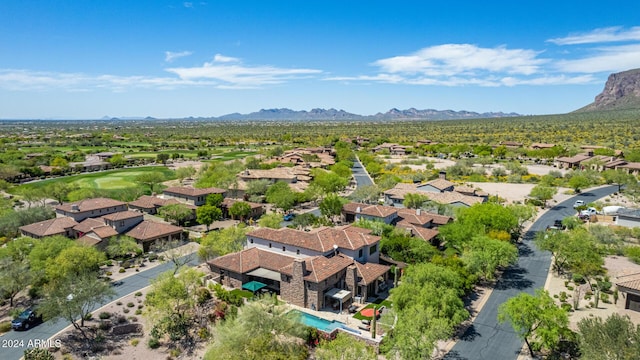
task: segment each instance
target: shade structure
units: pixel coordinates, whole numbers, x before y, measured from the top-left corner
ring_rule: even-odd
[[[242,288],[250,291],[255,292],[267,286],[266,284],[256,281],[252,281],[242,285]]]
[[[374,312],[374,308],[368,308],[361,310],[360,313],[362,316],[369,317],[373,317]],[[376,310],[376,316],[380,315],[380,311],[378,310]]]

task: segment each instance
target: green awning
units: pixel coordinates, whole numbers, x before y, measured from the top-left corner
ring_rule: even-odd
[[[242,285],[242,288],[250,291],[255,292],[267,286],[266,284],[256,281],[252,281]]]

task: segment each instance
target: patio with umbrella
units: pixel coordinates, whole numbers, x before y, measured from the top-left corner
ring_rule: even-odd
[[[267,285],[261,282],[255,281],[251,281],[242,285],[242,288],[250,291],[254,293],[255,295],[255,292],[267,286]]]
[[[360,314],[363,316],[372,318],[374,315],[374,309],[375,311],[376,317],[380,315],[380,310],[376,310],[373,308],[366,308],[362,310],[361,309]]]

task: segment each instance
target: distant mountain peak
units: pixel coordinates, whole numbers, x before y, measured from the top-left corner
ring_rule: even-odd
[[[640,108],[640,69],[633,69],[609,75],[608,79],[602,92],[596,96],[594,102],[578,110],[579,112],[588,111],[613,110],[632,109]]]

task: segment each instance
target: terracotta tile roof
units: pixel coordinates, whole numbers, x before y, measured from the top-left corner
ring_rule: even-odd
[[[73,228],[74,230],[79,232],[86,233],[97,227],[105,226],[106,225],[104,221],[100,218],[87,218],[81,222]]]
[[[449,191],[451,192],[435,193],[424,192],[420,194],[427,196],[431,200],[438,203],[444,204],[448,204],[461,203],[466,205],[471,206],[477,203],[481,203],[485,200],[483,197],[463,195],[463,194],[457,192]]]
[[[349,226],[330,228],[319,228],[308,232],[285,228],[278,229],[260,228],[249,233],[246,235],[272,241],[278,243],[312,250],[321,253],[326,253],[333,250],[333,245],[337,245],[340,248],[352,250],[356,250],[361,248],[366,245],[370,245],[380,241],[380,236],[371,235],[370,230]]]
[[[304,277],[304,280],[316,283],[318,283],[342,271],[354,263],[352,259],[341,255],[337,255],[330,258],[327,258],[323,256],[318,256],[304,259],[305,265],[307,272]],[[281,273],[291,276],[293,275],[293,262],[280,270]]]
[[[424,226],[430,223],[433,223],[434,219],[433,214],[420,210],[418,215],[418,210],[412,209],[402,208],[397,209],[398,215],[403,219],[398,223],[403,222],[416,225]]]
[[[292,169],[288,168],[275,168],[267,170],[255,169],[248,169],[241,172],[238,176],[243,179],[248,180],[264,179],[287,180],[291,180],[296,179],[296,175]]]
[[[631,274],[617,277],[617,281],[616,284],[618,287],[622,287],[633,290],[640,291],[640,274],[636,273],[635,274]]]
[[[577,164],[583,161],[589,160],[593,157],[587,154],[578,154],[576,155],[572,157],[557,157],[556,161],[568,163],[573,164]]]
[[[434,225],[445,225],[454,220],[453,219],[452,217],[436,214],[431,214],[430,212],[430,216],[432,216]]]
[[[424,185],[429,185],[437,189],[441,190],[441,191],[451,187],[455,186],[455,183],[449,181],[444,179],[438,179],[432,180],[425,183]]]
[[[405,195],[411,193],[415,194],[418,193],[423,193],[417,189],[418,184],[398,183],[391,189],[385,191],[384,194],[393,198],[400,199],[404,199]]]
[[[68,230],[79,224],[75,220],[69,217],[59,217],[19,227],[20,231],[42,237],[47,236],[51,236],[61,234],[63,234]]]
[[[239,200],[237,199],[225,198],[222,203],[221,206],[223,207],[230,208],[234,203],[238,202],[242,202],[246,203],[253,209],[262,208],[262,204],[251,202]]]
[[[123,202],[108,198],[94,198],[90,199],[86,199],[76,202],[59,205],[55,208],[67,212],[84,212],[112,207],[115,207],[125,205],[125,203]],[[71,207],[77,206],[79,210],[75,210]]]
[[[182,195],[192,197],[205,196],[211,194],[224,194],[227,190],[216,188],[203,188],[181,187],[169,187],[162,192],[165,193],[169,193]]]
[[[179,233],[180,233],[184,230],[180,227],[164,223],[156,222],[148,220],[144,220],[132,229],[125,234],[137,240],[143,241],[147,241],[162,237]]]
[[[418,226],[408,223],[398,223],[397,226],[403,228],[410,230],[413,236],[418,237],[426,241],[430,241],[434,239],[439,233],[439,231],[435,229],[431,229]]]
[[[226,270],[241,274],[252,271],[258,268],[263,268],[274,271],[278,271],[282,268],[292,263],[296,258],[256,248],[251,248],[219,257],[218,257],[207,262],[209,264]]]
[[[92,232],[96,234],[100,239],[105,239],[114,236],[118,235],[118,232],[114,229],[111,227],[106,225],[101,227],[97,227],[91,230],[90,233]]]
[[[365,215],[376,217],[384,218],[393,214],[397,212],[397,209],[391,206],[375,205],[360,203],[351,202],[344,205],[343,207],[343,211],[349,213],[359,213]],[[359,207],[360,211],[357,211]]]
[[[356,261],[355,264],[357,268],[358,275],[361,279],[359,282],[360,285],[367,285],[373,282],[377,279],[382,276],[390,270],[389,266],[373,263],[366,263],[362,264]]]
[[[99,244],[103,240],[101,239],[86,235],[83,236],[77,239],[77,242],[83,245],[88,246],[93,246]]]
[[[132,205],[139,208],[151,209],[157,207],[164,206],[164,204],[167,200],[156,197],[155,196],[143,195],[136,200],[129,202],[130,207]]]
[[[556,145],[555,144],[547,143],[532,143],[530,147],[533,148],[539,148],[541,149],[552,148]]]
[[[123,220],[140,217],[143,217],[143,214],[141,212],[126,210],[128,211],[123,211],[110,214],[102,216],[102,218],[103,218],[110,221],[116,221]]]
[[[622,165],[621,165],[616,168],[621,168],[633,170],[637,170],[640,169],[640,162],[629,162],[629,163]]]

